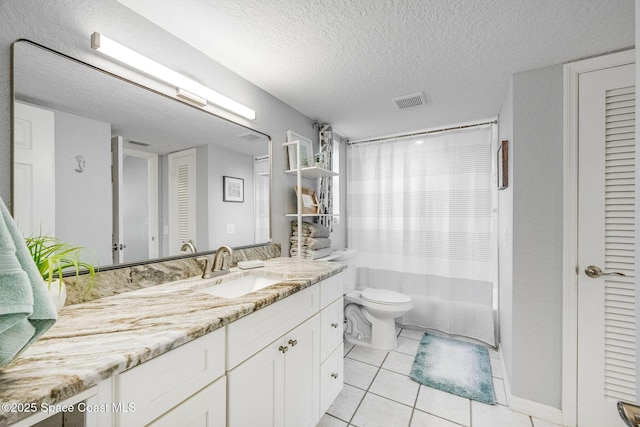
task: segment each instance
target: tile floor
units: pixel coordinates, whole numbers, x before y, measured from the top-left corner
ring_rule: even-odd
[[[369,427],[391,427],[400,426],[423,427],[560,427],[555,424],[527,416],[510,410],[507,405],[499,355],[494,349],[489,349],[491,359],[494,387],[498,405],[488,405],[450,394],[418,384],[409,378],[411,368],[423,331],[401,329],[399,333],[397,350],[391,351],[383,351],[345,344],[344,377],[344,387],[341,393],[318,424],[319,427],[344,427],[348,426]]]

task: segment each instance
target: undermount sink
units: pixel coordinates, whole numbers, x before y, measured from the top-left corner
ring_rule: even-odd
[[[267,287],[276,283],[282,282],[284,280],[280,278],[273,278],[249,274],[243,276],[225,281],[224,282],[201,290],[201,292],[228,299],[232,298],[236,298]]]

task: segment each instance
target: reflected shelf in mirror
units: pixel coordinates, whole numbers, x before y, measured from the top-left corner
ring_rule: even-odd
[[[326,177],[338,176],[338,173],[321,167],[314,166],[312,167],[304,167],[300,169],[301,176],[305,178],[310,178],[314,179]],[[285,174],[296,175],[298,171],[294,169],[285,170]]]

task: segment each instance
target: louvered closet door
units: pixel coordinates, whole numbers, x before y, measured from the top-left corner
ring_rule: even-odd
[[[580,427],[622,425],[615,406],[618,400],[633,402],[637,400],[636,383],[635,241],[635,65],[626,65],[579,75],[579,198],[578,241],[579,276],[578,281],[578,423]]]
[[[169,255],[178,254],[181,246],[185,242],[192,240],[197,246],[196,237],[196,154],[195,148],[168,154],[169,181]]]

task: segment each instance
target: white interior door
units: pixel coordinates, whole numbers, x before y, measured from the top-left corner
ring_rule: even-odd
[[[124,149],[124,155],[122,165],[122,191],[120,195],[120,205],[123,221],[122,225],[124,241],[127,245],[124,255],[124,262],[144,260],[158,257],[158,154],[129,149]]]
[[[622,426],[615,404],[619,400],[636,402],[635,251],[635,65],[629,64],[580,74],[578,91],[579,95],[578,143],[579,147],[578,206],[578,384],[577,415],[579,427]]]
[[[169,221],[169,255],[178,254],[183,243],[190,240],[197,245],[196,238],[196,149],[188,149],[168,155],[169,180],[169,207],[168,211]]]
[[[14,200],[13,211],[16,222],[24,236],[39,234],[55,235],[55,137],[54,112],[15,102],[14,113]]]
[[[122,179],[123,169],[123,139],[120,135],[112,138],[111,143],[112,165],[112,197],[113,203],[112,210],[112,244],[113,264],[119,264],[124,262],[124,252],[125,246],[123,232],[123,212],[120,206],[121,200],[121,195],[123,191],[123,183]]]

